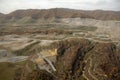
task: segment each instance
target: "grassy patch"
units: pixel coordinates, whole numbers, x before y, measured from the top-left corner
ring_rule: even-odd
[[[15,72],[15,65],[11,63],[0,63],[0,80],[12,80],[13,77]]]
[[[15,70],[21,67],[25,64],[26,61],[22,61],[24,62],[13,63],[5,62],[0,63],[0,80],[13,80],[15,74]]]
[[[31,44],[22,49],[15,51],[13,53],[19,56],[23,55],[24,56],[30,55],[31,54],[31,50],[30,49],[34,46],[40,42],[38,41],[36,42]]]
[[[98,28],[97,27],[91,26],[78,26],[77,28],[78,30],[89,31],[94,31]]]

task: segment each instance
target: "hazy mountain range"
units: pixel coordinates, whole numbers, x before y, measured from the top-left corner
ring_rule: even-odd
[[[120,18],[120,11],[112,11],[96,10],[78,10],[63,8],[55,8],[51,9],[40,9],[42,10],[38,9],[33,9],[21,10],[17,10],[12,12],[8,14],[4,14],[0,13],[0,21],[6,22],[7,19],[7,21],[11,20],[15,20],[19,19],[18,20],[23,18],[28,17],[31,19],[37,20],[38,19],[43,19],[58,18],[88,18],[100,20],[118,20],[119,22]]]

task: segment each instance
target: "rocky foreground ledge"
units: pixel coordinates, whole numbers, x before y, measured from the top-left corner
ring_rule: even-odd
[[[54,71],[49,72],[41,69],[36,65],[33,66],[37,68],[32,68],[30,67],[32,63],[28,61],[27,62],[24,67],[18,70],[16,70],[15,78],[13,79],[18,80],[120,80],[120,48],[114,44],[113,43],[95,42],[84,39],[72,38],[74,39],[68,39],[53,43],[55,44],[55,49],[57,49],[56,61],[52,62],[52,63],[56,70]]]

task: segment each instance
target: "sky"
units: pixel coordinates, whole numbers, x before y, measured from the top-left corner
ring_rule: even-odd
[[[5,13],[6,14],[19,9],[42,9],[57,8],[68,8],[75,9],[90,10],[98,10],[96,9],[109,10],[120,11],[120,0],[0,0],[0,11],[1,13]]]

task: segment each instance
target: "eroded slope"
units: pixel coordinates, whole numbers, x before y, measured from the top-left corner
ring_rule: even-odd
[[[53,63],[51,63],[54,67],[56,69],[55,71],[50,68],[50,67],[49,63],[41,62],[45,64],[41,64],[45,67],[44,69],[38,66],[38,63],[35,67],[34,65],[34,69],[31,70],[33,71],[28,72],[27,75],[24,76],[24,79],[22,80],[119,80],[120,78],[120,59],[118,49],[118,47],[112,43],[105,43],[95,42],[84,39],[72,38],[73,39],[68,39],[53,43],[54,44],[56,45],[54,47],[57,51],[56,57],[55,55],[53,56],[57,58],[56,59],[55,61],[52,61],[52,59],[50,59],[50,56],[44,57],[48,59]],[[27,69],[24,68],[22,73],[21,74],[22,75],[26,74],[24,72],[25,69],[27,71],[30,64],[27,68]],[[51,72],[47,71],[47,68],[51,69],[51,70]],[[22,79],[18,79],[16,80],[20,80]],[[44,61],[44,60],[45,59],[41,60]],[[39,65],[41,65],[40,62]],[[44,55],[43,53],[42,55]]]

